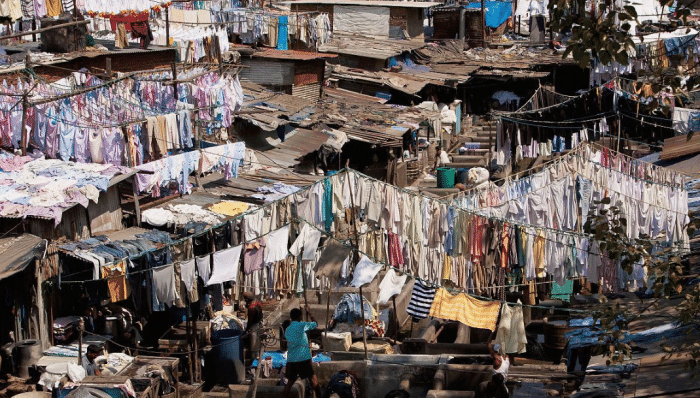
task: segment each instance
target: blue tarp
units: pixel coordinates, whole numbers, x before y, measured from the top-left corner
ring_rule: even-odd
[[[497,1],[484,1],[485,17],[485,25],[492,28],[496,28],[498,27],[508,20],[508,19],[512,14],[512,8],[513,4],[511,2]],[[481,2],[476,3],[471,3],[464,8],[475,9],[481,9]]]

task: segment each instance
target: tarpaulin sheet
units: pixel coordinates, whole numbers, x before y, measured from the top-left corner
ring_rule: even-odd
[[[486,26],[493,28],[497,28],[498,27],[508,20],[508,19],[512,14],[512,2],[496,1],[484,1],[485,19]],[[481,2],[477,3],[471,3],[464,7],[471,9],[481,9]]]
[[[361,34],[367,36],[376,36],[389,37],[389,27],[390,9],[386,7],[350,6],[344,6],[334,5],[333,24],[333,32],[340,32]]]

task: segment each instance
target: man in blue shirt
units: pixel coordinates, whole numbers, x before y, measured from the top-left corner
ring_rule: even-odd
[[[318,326],[313,316],[310,316],[312,322],[302,322],[302,311],[298,308],[290,310],[290,317],[292,321],[285,331],[285,337],[287,341],[288,347],[286,370],[285,375],[288,380],[284,390],[283,397],[288,398],[291,387],[298,378],[306,379],[310,379],[313,388],[317,397],[321,397],[321,391],[312,366],[312,357],[308,339],[306,332],[314,329]],[[309,315],[311,313],[307,304],[306,310]]]

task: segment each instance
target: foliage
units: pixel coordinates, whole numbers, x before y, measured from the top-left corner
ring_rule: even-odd
[[[678,246],[665,244],[663,236],[652,239],[646,235],[632,240],[627,235],[627,221],[619,204],[611,205],[611,199],[606,197],[599,201],[594,201],[595,207],[591,212],[584,226],[584,231],[592,235],[599,245],[601,253],[605,253],[614,262],[620,261],[622,270],[631,275],[635,264],[642,263],[647,267],[648,274],[653,281],[651,287],[654,293],[654,301],[639,313],[630,313],[618,304],[612,305],[603,297],[594,315],[595,319],[600,319],[602,328],[607,339],[600,339],[604,343],[602,353],[609,357],[608,363],[618,363],[631,356],[631,346],[621,341],[622,334],[628,329],[629,322],[643,317],[648,309],[658,306],[660,300],[681,299],[676,308],[677,312],[674,319],[686,325],[700,325],[700,284],[689,284],[682,261],[682,250]],[[672,355],[689,354],[691,358],[685,363],[686,368],[695,369],[700,359],[700,343],[677,347],[663,345],[664,350],[668,353],[668,358]],[[692,236],[700,225],[700,217],[695,217],[687,227],[688,234]]]

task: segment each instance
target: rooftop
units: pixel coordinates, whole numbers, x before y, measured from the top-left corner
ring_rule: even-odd
[[[442,5],[444,3],[438,2],[426,2],[404,1],[381,1],[359,0],[296,0],[287,2],[285,3],[291,5],[298,4],[310,4],[333,5],[349,5],[362,6],[385,7],[414,8],[428,8]]]

